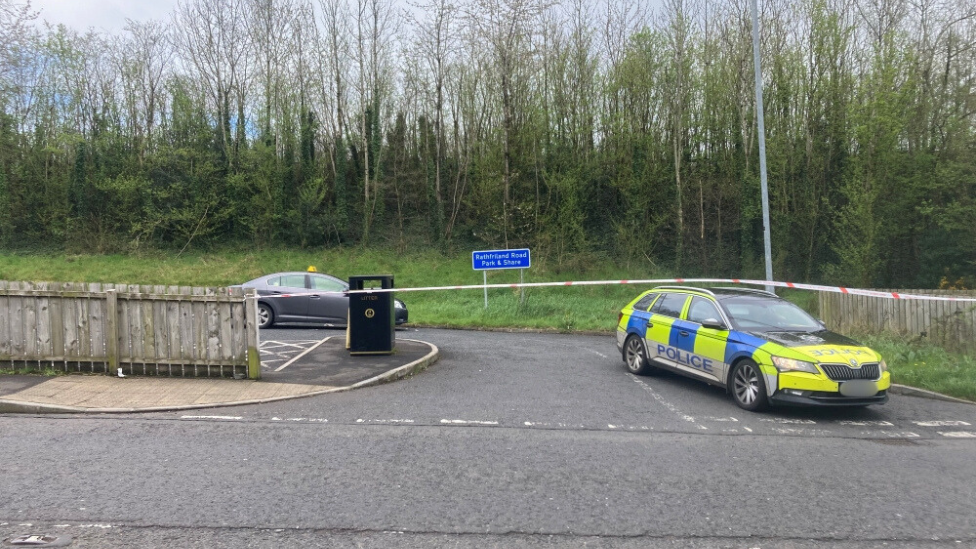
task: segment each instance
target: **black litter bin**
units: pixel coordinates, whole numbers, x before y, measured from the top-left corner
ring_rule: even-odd
[[[393,292],[349,293],[349,312],[347,348],[351,355],[393,354],[395,345],[395,312]],[[363,290],[376,287],[377,282],[380,289],[392,289],[394,285],[394,275],[358,275],[349,277],[349,290]]]

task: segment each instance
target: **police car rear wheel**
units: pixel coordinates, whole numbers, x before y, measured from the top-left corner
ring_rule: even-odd
[[[257,319],[259,328],[266,328],[271,326],[274,321],[274,314],[269,305],[262,303],[258,303],[258,310]]]
[[[637,375],[648,375],[652,372],[653,368],[649,363],[646,357],[644,346],[638,337],[631,335],[625,343],[624,352],[624,360],[630,372]]]
[[[767,408],[766,390],[762,374],[757,364],[750,360],[743,360],[736,365],[731,375],[731,390],[733,398],[738,406],[749,411],[758,411]]]

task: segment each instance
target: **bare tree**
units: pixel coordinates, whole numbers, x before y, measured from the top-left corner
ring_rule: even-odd
[[[272,139],[275,123],[281,114],[287,65],[295,61],[294,55],[295,45],[293,40],[295,20],[298,10],[295,0],[247,0],[248,6],[248,31],[252,46],[252,54],[257,70],[257,77],[261,83],[264,104],[261,125],[265,139]]]
[[[124,100],[127,113],[126,119],[138,153],[140,164],[144,161],[147,149],[151,149],[154,132],[158,115],[162,116],[159,111],[163,108],[162,99],[164,80],[171,63],[174,54],[169,37],[169,28],[165,23],[152,21],[146,22],[138,22],[129,20],[125,28],[125,34],[116,43],[114,59],[119,72],[124,93]]]
[[[181,55],[181,59],[200,75],[201,82],[218,115],[220,146],[228,161],[231,162],[229,126],[231,93],[235,94],[239,105],[243,105],[245,92],[249,82],[248,55],[251,46],[245,22],[246,0],[179,0],[175,15],[173,40]]]
[[[357,0],[356,26],[355,30],[358,76],[360,138],[362,150],[364,175],[363,182],[364,212],[363,241],[368,242],[377,206],[381,202],[379,168],[382,151],[381,118],[386,96],[392,87],[391,72],[392,43],[398,22],[398,11],[391,9],[390,0]]]
[[[494,63],[493,69],[498,81],[502,110],[503,164],[502,234],[504,245],[508,247],[509,238],[512,174],[512,144],[515,128],[515,93],[518,63],[522,60],[531,44],[531,37],[535,20],[545,9],[548,4],[545,0],[474,0],[468,19],[475,33],[481,37],[490,49]]]
[[[0,0],[0,78],[16,64],[20,50],[27,46],[29,35],[29,24],[37,17],[38,13],[31,10],[30,0],[22,4],[11,0]]]
[[[444,213],[442,186],[442,177],[444,154],[444,94],[449,68],[460,45],[459,21],[458,17],[459,7],[450,0],[430,0],[425,3],[411,4],[417,9],[421,10],[422,17],[416,17],[409,11],[407,18],[414,23],[416,35],[414,43],[416,51],[422,58],[433,80],[434,126],[434,194],[437,208],[435,214],[439,226]]]
[[[669,129],[675,178],[677,224],[676,245],[676,259],[679,269],[681,264],[684,233],[684,218],[682,168],[688,140],[688,111],[689,96],[692,92],[692,64],[693,30],[696,5],[693,0],[665,0],[665,16],[663,33],[667,36],[670,53],[669,74],[667,95],[669,108]]]

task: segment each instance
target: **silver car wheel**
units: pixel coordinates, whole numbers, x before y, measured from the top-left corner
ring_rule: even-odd
[[[629,369],[635,373],[641,371],[644,363],[643,350],[641,343],[635,336],[628,339],[626,351],[627,355],[627,359],[626,361]]]
[[[758,373],[754,367],[750,364],[743,364],[736,370],[733,382],[734,384],[734,390],[737,400],[743,404],[749,406],[756,402],[760,392]]]
[[[258,304],[257,319],[259,328],[264,328],[270,326],[271,322],[272,322],[273,314],[269,306],[262,304]]]

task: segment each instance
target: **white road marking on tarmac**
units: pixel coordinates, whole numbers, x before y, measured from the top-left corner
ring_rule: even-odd
[[[292,343],[274,341],[266,342],[261,347],[262,350],[276,349],[284,347],[288,347],[300,349],[304,349],[305,347],[301,345]]]
[[[976,438],[976,432],[955,431],[957,432],[939,432],[939,434],[945,437],[954,438]]]
[[[240,416],[230,416],[208,415],[185,415],[180,417],[183,419],[209,419],[232,420],[240,420],[244,418]]]
[[[963,421],[911,421],[919,426],[928,427],[966,426],[970,426],[970,423]]]
[[[679,411],[676,406],[666,401],[651,387],[636,376],[631,374],[635,382],[639,384],[643,389],[651,393],[655,400],[672,412],[680,416],[686,421],[695,424],[698,429],[703,430],[708,430],[705,426],[697,423],[695,418]]]
[[[862,431],[860,434],[864,436],[868,436],[872,435],[877,434],[883,435],[890,438],[917,438],[921,436],[916,433],[908,431],[887,431],[884,430],[880,431]]]
[[[577,345],[566,344],[562,343],[555,343],[550,341],[544,340],[537,340],[529,338],[525,338],[524,341],[532,341],[549,344],[550,345],[556,345],[565,347],[569,347],[583,350],[590,353],[594,354],[603,358],[608,358],[608,356],[604,354],[594,350],[585,347],[581,347]]]
[[[781,424],[803,424],[805,425],[816,424],[816,421],[807,419],[800,419],[778,418],[760,418],[759,420],[763,422],[769,422]]]
[[[277,372],[282,370],[307,354],[319,346],[323,343],[329,340],[333,336],[329,336],[316,343],[316,344],[308,348],[275,370]]]
[[[874,426],[891,427],[895,425],[887,421],[863,421],[843,420],[839,422],[841,425],[852,426]]]
[[[701,419],[708,421],[725,422],[738,422],[739,420],[733,417],[705,417]]]
[[[771,431],[781,434],[795,435],[814,436],[832,436],[833,434],[830,430],[822,429],[795,428],[779,427],[772,427]]]
[[[471,420],[449,419],[441,419],[439,423],[445,424],[468,425],[498,425],[498,421],[483,421]]]
[[[539,427],[550,428],[554,427],[563,428],[567,428],[586,429],[586,426],[580,424],[570,425],[561,423],[535,422],[526,421],[524,424],[525,426],[534,427]]]

